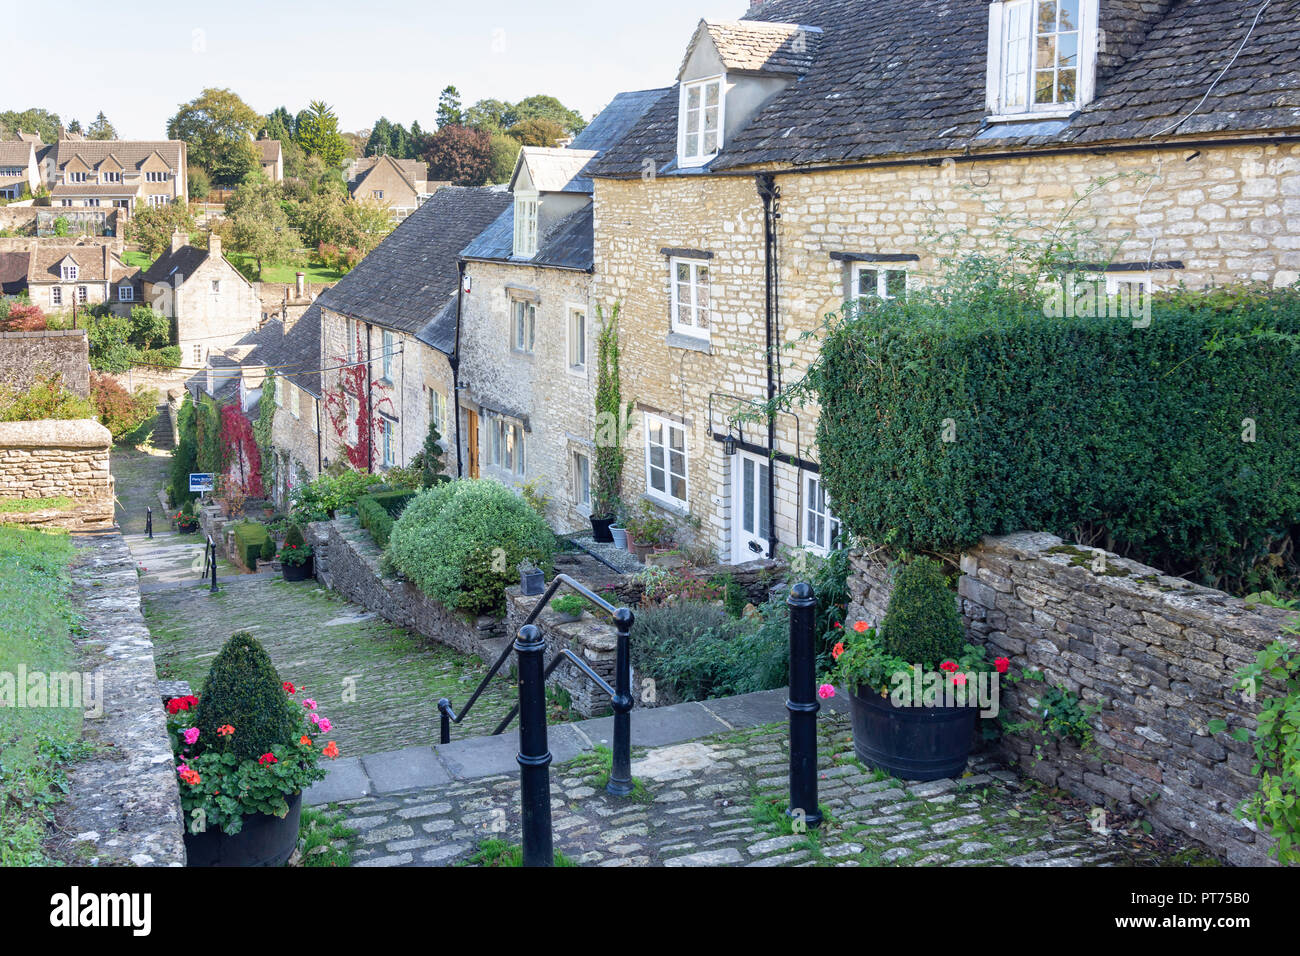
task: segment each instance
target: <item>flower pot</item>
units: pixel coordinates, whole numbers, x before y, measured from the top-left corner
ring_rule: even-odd
[[[647,543],[636,542],[632,544],[632,551],[638,560],[645,562],[647,558],[653,551],[653,544]]]
[[[867,688],[857,688],[849,692],[855,752],[863,763],[905,780],[926,781],[960,776],[966,765],[972,745],[975,722],[979,708],[974,706],[958,707],[894,707],[890,700]]]
[[[558,622],[563,624],[574,623],[582,619],[584,615],[585,611],[580,611],[575,614],[567,614],[557,611],[556,614]]]
[[[544,573],[539,569],[533,569],[533,570],[521,572],[521,587],[523,595],[534,596],[542,594],[545,589],[545,582]]]
[[[613,543],[613,537],[610,530],[615,520],[614,516],[600,517],[592,516],[590,519],[593,531],[593,540],[598,543]]]
[[[615,547],[621,549],[626,549],[628,546],[627,529],[615,526],[611,526],[610,531]]]
[[[283,579],[288,582],[299,582],[307,580],[313,577],[314,561],[314,556],[309,556],[305,563],[300,565],[291,565],[287,563],[282,563],[282,571]]]
[[[184,837],[188,867],[275,867],[283,865],[291,856],[298,843],[302,796],[299,792],[288,799],[289,810],[284,818],[261,813],[244,816],[242,830],[231,837],[219,828],[196,834],[185,832]]]

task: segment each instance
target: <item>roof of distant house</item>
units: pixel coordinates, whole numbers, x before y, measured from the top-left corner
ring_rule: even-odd
[[[193,275],[209,258],[209,251],[186,244],[175,251],[166,250],[143,273],[141,277],[146,283],[156,283],[172,280],[173,276],[179,275],[184,283],[186,277]]]
[[[133,276],[134,272],[123,264],[110,250],[106,244],[42,244],[36,245],[29,253],[28,282],[51,283],[64,281],[62,277],[62,265],[67,259],[77,266],[77,282],[115,282],[125,276]]]
[[[415,334],[424,330],[458,292],[457,254],[472,238],[482,232],[511,202],[511,195],[500,187],[443,187],[404,221],[350,272],[317,299],[320,304],[331,311],[399,331]]]
[[[0,284],[7,285],[14,283],[25,283],[28,275],[30,252],[0,252]]]
[[[349,191],[354,192],[371,172],[380,164],[391,164],[396,170],[414,189],[418,189],[418,184],[428,182],[428,165],[418,160],[410,159],[396,159],[390,156],[381,156],[363,157],[355,161],[348,185]]]
[[[260,162],[266,164],[275,162],[281,158],[282,154],[282,147],[281,142],[277,139],[271,139],[263,138],[255,141],[254,145],[259,155]]]
[[[156,152],[173,171],[179,171],[183,165],[185,142],[177,140],[161,141],[91,140],[72,140],[62,139],[52,148],[55,167],[60,169],[79,156],[90,168],[96,168],[102,162],[110,157],[126,168],[139,168]]]
[[[10,167],[15,166],[26,167],[33,155],[33,145],[29,142],[5,141],[0,143],[0,166]]]
[[[1300,0],[1275,0],[1266,7],[1232,0],[1183,0],[1155,9],[1150,27],[1099,66],[1094,100],[1067,120],[989,126],[986,97],[989,14],[986,0],[933,0],[922,7],[909,0],[769,0],[742,21],[819,27],[802,76],[764,104],[744,127],[727,138],[721,153],[707,168],[717,170],[774,164],[829,164],[924,153],[1152,140],[1171,135],[1251,134],[1300,128]],[[647,157],[660,175],[675,172],[679,100],[675,87],[662,95],[626,138],[588,170],[597,177],[631,178],[641,175]],[[728,47],[723,57],[738,60],[748,47],[734,45],[730,33],[714,25],[705,31]],[[1102,28],[1124,12],[1102,3]]]

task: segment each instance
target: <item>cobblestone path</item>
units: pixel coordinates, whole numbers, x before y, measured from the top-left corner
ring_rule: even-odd
[[[171,460],[170,453],[147,444],[137,447],[114,445],[110,455],[110,470],[115,479],[115,515],[117,523],[124,534],[143,534],[146,526],[146,509],[153,507],[155,532],[168,527],[167,515],[162,512],[158,492],[166,483]]]
[[[155,538],[149,539],[143,533],[123,535],[136,561],[142,591],[173,587],[201,587],[206,539],[202,534],[183,535],[164,530],[168,525],[155,514]],[[218,577],[224,577],[241,571],[220,554],[218,560]]]
[[[188,680],[197,693],[213,657],[234,632],[248,629],[266,647],[283,679],[300,686],[320,703],[320,712],[334,723],[330,735],[348,757],[436,743],[438,722],[437,701],[444,696],[462,704],[487,669],[480,661],[445,648],[418,643],[413,636],[310,582],[291,584],[277,579],[248,577],[224,583],[215,595],[200,587],[146,592],[143,596],[145,619],[152,633],[160,679]],[[514,684],[501,677],[494,681],[456,736],[486,735],[513,704]]]
[[[1090,827],[1085,808],[1058,802],[987,759],[976,759],[963,779],[909,784],[867,771],[853,757],[851,729],[845,716],[826,712],[819,720],[821,765],[820,800],[830,819],[819,831],[795,834],[780,812],[788,793],[786,725],[772,724],[634,754],[633,774],[641,783],[639,799],[609,797],[602,788],[607,765],[597,753],[552,767],[552,807],[555,847],[576,864],[605,866],[824,866],[1027,865],[1060,866],[1166,865],[1193,862],[1191,856],[1173,856],[1137,831],[1097,833]],[[505,774],[388,796],[370,797],[337,805],[357,832],[353,861],[358,866],[446,865],[467,860],[486,838],[520,843],[519,775]]]

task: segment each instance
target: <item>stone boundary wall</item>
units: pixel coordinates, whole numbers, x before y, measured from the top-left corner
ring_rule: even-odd
[[[1269,865],[1269,839],[1232,813],[1257,788],[1251,746],[1207,731],[1211,719],[1225,719],[1231,727],[1254,727],[1258,708],[1241,700],[1233,675],[1280,635],[1289,612],[1248,605],[1228,594],[1162,575],[1151,567],[1095,549],[1076,548],[1047,533],[1024,533],[988,539],[962,556],[958,598],[970,637],[994,655],[1012,659],[1012,671],[1041,670],[1047,682],[1003,683],[1001,705],[1010,722],[1036,721],[1037,689],[1058,684],[1103,708],[1093,721],[1095,753],[1032,734],[1003,735],[1003,754],[1029,776],[1095,803],[1128,814],[1142,812],[1158,831],[1198,841],[1233,865]],[[849,620],[882,621],[890,590],[890,572],[880,556],[858,554],[851,563]],[[1099,554],[1106,570],[1092,570]]]
[[[33,512],[2,515],[4,521],[32,526],[62,528],[74,531],[104,530],[114,525],[114,482],[109,465],[112,442],[109,430],[94,420],[42,420],[0,424],[0,501],[25,500],[65,497],[73,500],[67,510],[47,509]]]
[[[85,399],[90,396],[90,371],[87,334],[85,330],[73,330],[59,330],[0,332],[0,386],[22,391],[28,389],[39,379],[59,374],[66,388]]]
[[[580,621],[565,623],[554,610],[547,609],[535,622],[540,628],[547,645],[546,659],[548,664],[566,648],[575,652],[611,686],[615,686],[616,670],[617,633],[612,622],[596,617],[590,608]],[[605,716],[613,712],[611,697],[569,661],[556,668],[550,683],[570,693],[572,710],[584,718]],[[507,613],[506,634],[515,636],[540,599],[539,595],[523,595],[519,585],[506,590]],[[572,593],[561,587],[560,593]]]
[[[474,620],[445,608],[408,582],[383,573],[380,567],[381,552],[355,517],[338,517],[328,524],[328,537],[323,549],[318,548],[320,525],[313,526],[309,539],[322,566],[316,575],[333,590],[391,622],[458,651],[492,662],[499,653],[504,635],[502,618],[480,617]]]
[[[95,667],[94,675],[102,678],[102,716],[87,716],[85,734],[97,743],[95,754],[69,768],[70,790],[66,802],[57,809],[59,827],[77,853],[79,863],[104,866],[183,866],[186,860],[179,789],[155,665],[153,642],[143,619],[136,564],[119,533],[78,540],[79,558],[72,571],[76,607],[85,615],[83,635],[78,642],[85,667]]]

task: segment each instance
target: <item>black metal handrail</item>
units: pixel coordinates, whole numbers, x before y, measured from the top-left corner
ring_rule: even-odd
[[[618,634],[615,683],[613,687],[598,675],[588,664],[567,648],[557,654],[542,674],[543,684],[563,661],[568,660],[610,696],[614,712],[613,764],[607,789],[611,794],[626,795],[632,792],[630,761],[630,712],[633,706],[631,691],[630,633],[634,620],[633,612],[627,607],[617,608],[578,581],[565,574],[556,574],[522,624],[520,630],[533,626],[562,584],[612,617]],[[437,704],[441,719],[440,744],[450,744],[451,723],[461,723],[517,647],[513,641],[500,654],[458,714],[448,698],[441,698]],[[519,713],[519,702],[492,732],[493,736],[503,734]]]

